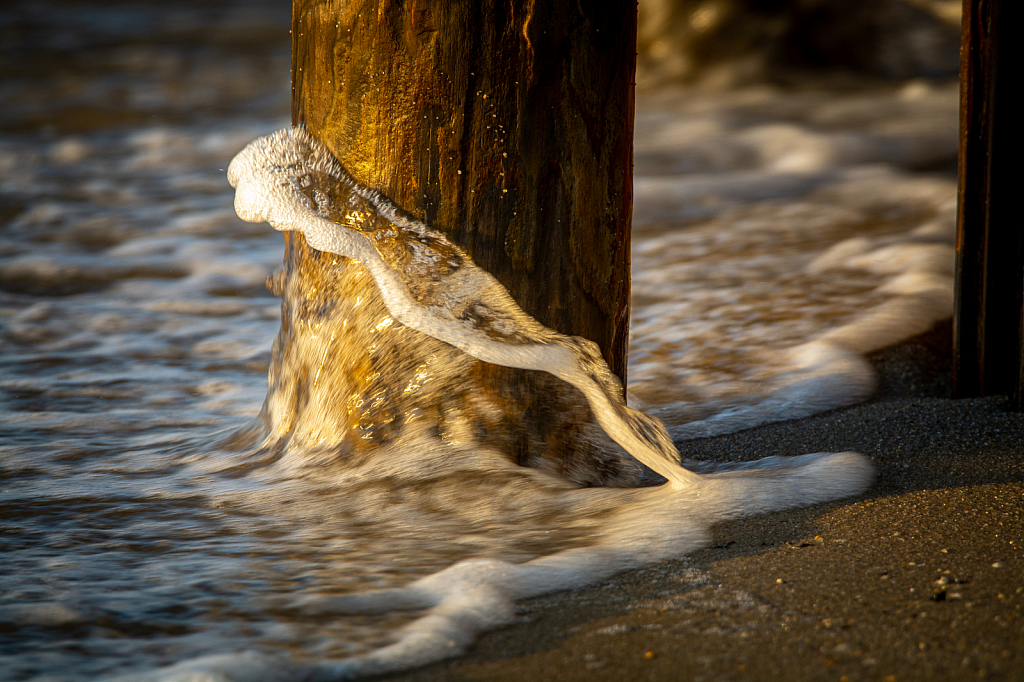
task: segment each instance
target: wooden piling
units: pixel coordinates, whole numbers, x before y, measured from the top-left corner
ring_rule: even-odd
[[[526,312],[560,333],[583,336],[597,342],[613,371],[624,379],[629,319],[629,267],[636,18],[633,0],[584,5],[546,0],[419,0],[415,2],[293,0],[292,119],[322,140],[359,183],[380,191],[404,209],[446,235],[503,284]],[[311,250],[300,235],[288,234],[284,267],[274,285],[284,296],[282,330],[275,345],[270,390],[262,417],[270,433],[293,444],[359,449],[398,438],[409,423],[426,414],[439,423],[442,437],[458,440],[444,425],[500,450],[522,465],[555,467],[580,483],[601,484],[629,479],[605,445],[595,445],[587,408],[578,392],[544,373],[516,370],[453,357],[449,346],[391,323],[361,265]],[[415,388],[418,382],[433,383],[435,389]]]
[[[961,101],[957,233],[956,294],[954,322],[953,395],[959,398],[1007,393],[1019,411],[1024,397],[1024,220],[1020,207],[1019,168],[1024,150],[1019,132],[1024,115],[1024,107],[1018,97],[1023,44],[1014,33],[1020,22],[1019,2],[998,0],[965,0],[962,27],[961,60]]]

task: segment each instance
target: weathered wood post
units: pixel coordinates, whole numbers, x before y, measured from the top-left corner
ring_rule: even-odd
[[[1015,32],[1019,27],[1020,3],[997,0],[964,0],[961,51],[961,99],[956,286],[954,330],[953,397],[1009,394],[1018,410],[1024,407],[1024,218],[1020,205],[1019,171],[1024,153],[1020,131],[1024,108],[1018,95],[1024,46]]]
[[[612,370],[624,379],[629,317],[629,275],[636,14],[634,0],[585,5],[547,0],[420,0],[412,3],[381,0],[293,0],[292,119],[323,141],[358,182],[382,192],[404,209],[446,235],[503,284],[526,312],[551,329],[597,341]],[[398,438],[408,425],[427,413],[445,439],[467,433],[525,465],[555,467],[582,483],[628,482],[631,476],[586,425],[590,410],[575,389],[544,373],[515,370],[452,357],[453,350],[445,344],[392,323],[365,271],[356,263],[310,250],[301,235],[286,234],[285,266],[274,284],[284,296],[282,329],[275,344],[270,389],[262,418],[272,437],[292,443],[356,450]]]

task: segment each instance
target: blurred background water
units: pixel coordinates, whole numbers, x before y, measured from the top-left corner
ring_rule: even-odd
[[[245,426],[259,411],[280,305],[263,284],[282,259],[281,236],[235,217],[225,171],[232,156],[251,139],[289,125],[289,4],[285,2],[108,2],[9,2],[0,9],[0,617],[0,669],[8,679],[88,679],[161,666],[205,654],[254,648],[309,660],[343,657],[385,644],[414,613],[309,620],[266,601],[274,595],[332,594],[407,583],[461,559],[484,556],[520,561],[593,542],[604,516],[629,497],[586,501],[562,482],[511,466],[497,455],[467,447],[439,451],[398,444],[387,458],[300,475],[261,455]],[[694,2],[641,3],[634,232],[634,316],[629,368],[631,399],[666,420],[681,440],[827,409],[868,396],[872,377],[860,354],[924,330],[950,313],[956,153],[958,3],[916,0],[856,3],[714,0]]]

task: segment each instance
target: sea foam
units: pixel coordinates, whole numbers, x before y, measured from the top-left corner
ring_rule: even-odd
[[[453,345],[476,358],[501,365],[548,371],[582,390],[604,430],[630,453],[670,481],[661,487],[633,490],[566,490],[562,494],[568,504],[603,511],[590,544],[561,550],[521,563],[482,559],[463,561],[401,587],[336,596],[282,597],[281,607],[312,617],[407,610],[418,616],[399,631],[393,643],[346,659],[302,664],[253,652],[207,656],[130,678],[161,680],[307,680],[350,679],[404,669],[463,653],[479,632],[512,621],[514,600],[579,586],[695,549],[705,542],[709,525],[725,519],[817,503],[859,493],[870,484],[874,472],[867,459],[856,453],[824,453],[702,468],[707,474],[683,468],[668,433],[658,420],[623,404],[617,383],[591,343],[550,331],[521,311],[502,286],[438,233],[402,214],[385,197],[355,184],[330,153],[301,128],[255,140],[233,160],[228,176],[236,191],[236,210],[245,220],[269,222],[275,229],[302,231],[312,247],[354,258],[369,269],[393,316],[401,323]],[[443,295],[424,300],[407,288],[408,273],[393,269],[365,235],[376,228],[408,232],[434,252],[428,263],[440,256],[461,258],[461,266],[442,284]],[[301,189],[325,178],[349,187],[355,204],[373,209],[373,218],[352,228],[329,221]],[[850,357],[821,344],[800,351],[808,368],[847,361]],[[460,316],[469,305],[487,315]]]

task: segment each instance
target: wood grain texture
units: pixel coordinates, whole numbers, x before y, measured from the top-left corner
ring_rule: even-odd
[[[629,319],[629,268],[636,19],[633,1],[608,3],[593,8],[552,1],[485,2],[430,0],[417,2],[294,0],[292,118],[322,140],[359,183],[377,190],[461,247],[503,284],[526,312],[562,334],[583,336],[597,342],[614,372],[624,379]],[[277,438],[301,445],[343,446],[346,452],[397,437],[415,419],[436,420],[441,438],[459,439],[445,425],[461,424],[462,435],[497,448],[520,464],[552,469],[582,484],[633,484],[640,470],[594,424],[585,402],[575,389],[546,374],[499,367],[453,356],[450,346],[393,324],[360,264],[309,249],[301,235],[286,235],[285,266],[274,284],[284,298],[282,329],[275,345],[264,423]],[[426,376],[432,387],[405,391]]]
[[[1017,95],[1018,74],[1024,61],[1024,48],[1012,33],[1022,16],[1019,3],[996,0],[967,0],[964,4],[961,56],[961,105],[957,232],[956,293],[954,315],[953,397],[1009,394],[1018,411],[1024,407],[1024,220],[1019,205],[1019,167],[1024,148],[1019,122],[1024,114],[1024,106]]]
[[[408,2],[295,0],[293,22],[293,123],[305,123],[334,153],[359,182],[379,190],[408,211],[444,233],[507,287],[526,312],[557,331],[596,340],[614,372],[623,378],[628,334],[629,244],[632,191],[633,76],[635,61],[635,5],[631,2],[605,3],[584,13],[574,2]]]

